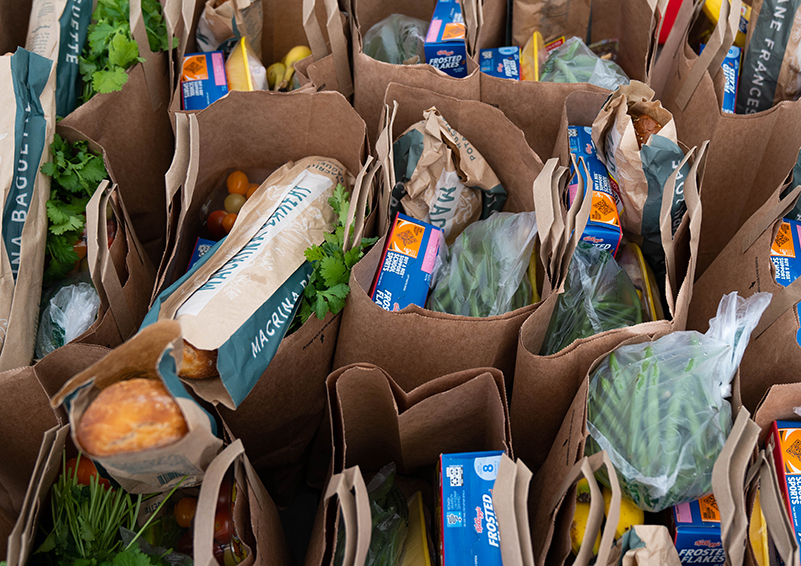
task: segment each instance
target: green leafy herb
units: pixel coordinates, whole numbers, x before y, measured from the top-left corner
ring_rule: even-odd
[[[84,89],[81,99],[84,103],[97,93],[109,93],[121,90],[128,78],[126,71],[133,65],[144,60],[140,55],[138,45],[131,35],[129,19],[129,0],[99,0],[88,29],[87,44],[80,59],[80,71],[83,77]],[[158,0],[142,0],[141,7],[150,49],[154,52],[168,50],[168,37],[161,5]]]
[[[304,324],[313,313],[321,320],[330,312],[337,315],[344,307],[346,298],[349,292],[348,285],[351,269],[364,255],[367,249],[376,242],[379,238],[362,238],[360,243],[347,252],[343,252],[344,236],[349,207],[349,195],[344,186],[339,183],[328,202],[338,217],[335,232],[325,234],[323,245],[314,245],[305,250],[305,258],[314,265],[314,270],[301,298],[299,310],[288,332],[292,332]],[[352,237],[354,227],[350,229]]]
[[[46,266],[43,280],[47,284],[64,278],[80,259],[73,246],[79,241],[85,226],[85,213],[87,203],[101,182],[108,177],[102,156],[93,153],[89,150],[87,142],[81,141],[71,144],[56,134],[51,145],[52,161],[42,165],[41,172],[51,178],[50,198],[46,204],[49,227],[46,244]]]

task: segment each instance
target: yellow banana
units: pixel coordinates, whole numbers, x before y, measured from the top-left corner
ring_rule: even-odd
[[[292,48],[286,55],[282,61],[286,68],[283,78],[278,89],[281,90],[287,89],[291,83],[295,70],[294,65],[299,61],[311,55],[311,51],[308,46],[300,45]]]
[[[751,6],[743,2],[742,6],[738,28],[734,43],[735,46],[742,48],[745,46],[746,34],[751,15]],[[722,4],[722,0],[705,0],[703,7],[703,11],[709,20],[714,24],[718,22]]]
[[[582,544],[585,532],[590,509],[590,503],[584,503],[576,502],[576,509],[574,514],[570,531],[571,543],[571,547],[574,554],[578,554]],[[593,554],[597,554],[600,548],[601,536],[600,531],[597,535],[595,543],[593,547]]]
[[[275,62],[267,68],[267,77],[270,90],[277,90],[286,72],[286,68],[284,64],[280,62]]]
[[[623,534],[635,525],[640,525],[644,524],[644,512],[639,508],[627,497],[624,494],[621,498],[620,512],[620,516],[615,533],[615,539],[621,538]],[[612,493],[610,488],[603,486],[603,494],[605,506],[605,515],[608,516],[611,501]]]
[[[582,478],[576,485],[576,501],[583,503],[590,503],[590,489],[588,481],[586,478]]]

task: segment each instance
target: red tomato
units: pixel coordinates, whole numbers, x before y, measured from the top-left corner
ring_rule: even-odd
[[[232,532],[232,525],[229,510],[218,508],[215,517],[214,539],[219,542],[227,545],[230,541],[230,537]]]
[[[193,556],[193,530],[191,529],[184,533],[176,545],[175,549],[176,551],[189,556]]]
[[[183,528],[189,528],[195,515],[197,504],[197,499],[190,497],[185,497],[178,501],[174,509],[174,516],[178,525]]]
[[[107,489],[111,488],[110,482],[106,479],[99,476],[96,468],[93,462],[87,456],[81,456],[79,463],[77,457],[71,459],[67,461],[67,470],[73,474],[77,474],[77,482],[81,485],[90,485],[91,478],[94,476],[98,476],[98,482]],[[77,462],[77,473],[75,470]]]
[[[242,195],[244,196],[249,188],[250,184],[246,174],[241,171],[234,171],[228,176],[226,184],[229,193]]]
[[[232,485],[229,480],[225,480],[221,483],[221,487],[218,495],[217,504],[217,509],[229,510],[232,502]]]
[[[207,220],[207,226],[213,238],[220,239],[224,237],[227,233],[223,227],[223,219],[229,214],[224,210],[214,210],[209,216]]]
[[[226,234],[230,233],[230,232],[234,225],[238,215],[234,213],[230,213],[225,216],[222,221],[222,227],[225,231]]]

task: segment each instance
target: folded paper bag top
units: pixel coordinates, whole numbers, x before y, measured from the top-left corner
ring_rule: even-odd
[[[216,437],[216,421],[188,393],[177,376],[177,370],[180,366],[182,340],[179,323],[172,321],[161,321],[150,326],[68,381],[52,400],[53,407],[67,404],[74,444],[80,451],[87,452],[78,440],[82,417],[91,404],[104,389],[121,381],[131,379],[146,379],[159,380],[178,406],[186,424],[187,432],[177,441],[161,447],[132,451],[101,457],[90,456],[107,470],[123,489],[132,493],[151,493],[168,491],[186,476],[183,485],[187,487],[201,483],[206,468],[222,446],[222,440]]]
[[[289,162],[274,172],[244,205],[230,234],[202,257],[189,272],[161,294],[144,320],[143,328],[159,320],[175,319],[179,322],[184,340],[198,351],[198,357],[212,359],[217,351],[216,370],[220,378],[190,379],[188,383],[202,399],[234,409],[245,399],[274,356],[299,306],[299,299],[313,271],[303,252],[312,245],[323,243],[325,235],[333,229],[336,217],[328,201],[339,182],[349,188],[353,186],[352,174],[337,160],[320,157],[308,157],[295,162]],[[185,370],[181,377],[192,377]]]

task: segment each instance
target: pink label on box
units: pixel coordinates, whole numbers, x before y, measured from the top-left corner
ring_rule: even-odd
[[[679,523],[693,523],[690,505],[688,502],[686,502],[675,506],[676,520]]]
[[[423,262],[421,267],[422,271],[429,274],[433,271],[438,253],[439,246],[442,239],[442,232],[436,229],[436,233],[432,232],[428,242]]]
[[[432,43],[436,41],[441,27],[442,21],[443,20],[435,19],[431,22],[425,42],[428,43]]]
[[[222,86],[226,84],[225,70],[223,61],[222,54],[218,52],[211,53],[215,82],[215,86]]]

